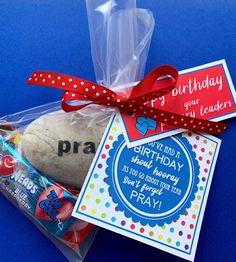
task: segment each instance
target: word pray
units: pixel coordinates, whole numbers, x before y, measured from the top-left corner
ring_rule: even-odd
[[[151,208],[155,209],[157,208],[159,210],[161,206],[162,202],[162,201],[157,200],[154,198],[149,196],[147,197],[146,198],[145,194],[137,192],[138,191],[132,190],[130,197],[130,200],[133,199],[138,203],[142,204],[143,205],[149,206]]]
[[[61,140],[59,141],[58,142],[58,156],[62,157],[64,153],[69,153],[72,151],[74,154],[79,153],[80,149],[84,154],[94,154],[96,153],[96,149],[95,144],[94,142],[86,142],[76,141],[72,143],[69,141],[65,140]]]

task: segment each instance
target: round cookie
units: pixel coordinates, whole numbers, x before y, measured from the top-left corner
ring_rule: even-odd
[[[47,114],[37,119],[28,126],[25,130],[22,137],[20,146],[28,161],[37,169],[56,181],[78,188],[81,188],[86,176],[108,122],[108,120],[104,120],[99,123],[90,117],[84,117],[75,113],[66,113],[59,111],[58,112]]]

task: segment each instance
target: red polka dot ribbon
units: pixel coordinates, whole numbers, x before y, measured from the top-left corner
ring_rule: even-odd
[[[65,91],[62,98],[62,109],[67,112],[75,111],[92,104],[96,104],[105,106],[118,108],[122,112],[133,113],[147,117],[170,126],[196,131],[200,131],[205,133],[221,135],[227,127],[227,125],[223,123],[219,123],[203,119],[194,118],[178,114],[149,106],[145,104],[152,100],[165,95],[172,91],[175,87],[178,80],[178,71],[173,67],[168,65],[164,65],[156,68],[150,73],[140,82],[133,88],[129,96],[125,96],[121,93],[117,93],[105,87],[92,82],[64,74],[49,72],[35,72],[27,82],[29,84],[33,84],[52,87],[64,90]],[[168,76],[170,81],[158,81],[156,80]],[[82,103],[73,104],[71,102],[75,100]]]

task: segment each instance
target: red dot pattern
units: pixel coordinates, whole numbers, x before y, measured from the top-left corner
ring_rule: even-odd
[[[78,110],[92,103],[117,108],[128,113],[133,112],[140,114],[171,126],[213,134],[221,134],[226,128],[226,124],[214,122],[202,119],[193,118],[181,115],[144,105],[144,103],[168,93],[174,88],[178,78],[178,73],[172,66],[161,66],[154,70],[135,87],[133,89],[130,97],[125,97],[120,94],[118,94],[107,88],[89,81],[63,74],[48,72],[35,72],[31,77],[27,83],[57,88],[65,90],[62,100],[62,108],[67,112]],[[172,81],[166,85],[164,80],[164,87],[160,88],[162,84],[162,80],[158,85],[157,90],[152,87],[155,85],[157,79],[165,75],[172,75]],[[92,101],[81,105],[71,105],[69,102],[73,100],[80,101]],[[147,85],[151,91],[147,93]]]

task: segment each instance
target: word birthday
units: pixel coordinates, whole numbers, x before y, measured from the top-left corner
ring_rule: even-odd
[[[150,149],[142,145],[134,147],[134,152],[146,157],[151,159],[148,161],[142,159],[141,160],[137,154],[135,157],[132,157],[131,162],[147,168],[148,169],[150,169],[153,165],[153,161],[158,162],[163,165],[169,167],[169,168],[174,170],[180,172],[184,165],[174,159],[172,161],[171,158],[163,154]]]
[[[186,93],[192,94],[195,92],[204,90],[208,90],[211,88],[217,88],[218,91],[222,91],[223,87],[223,83],[222,76],[217,76],[211,77],[207,74],[205,79],[202,81],[198,81],[198,79],[196,77],[192,79],[192,78],[189,79],[187,84],[185,85],[180,85],[174,89],[172,91],[172,96],[183,95],[188,94]]]

